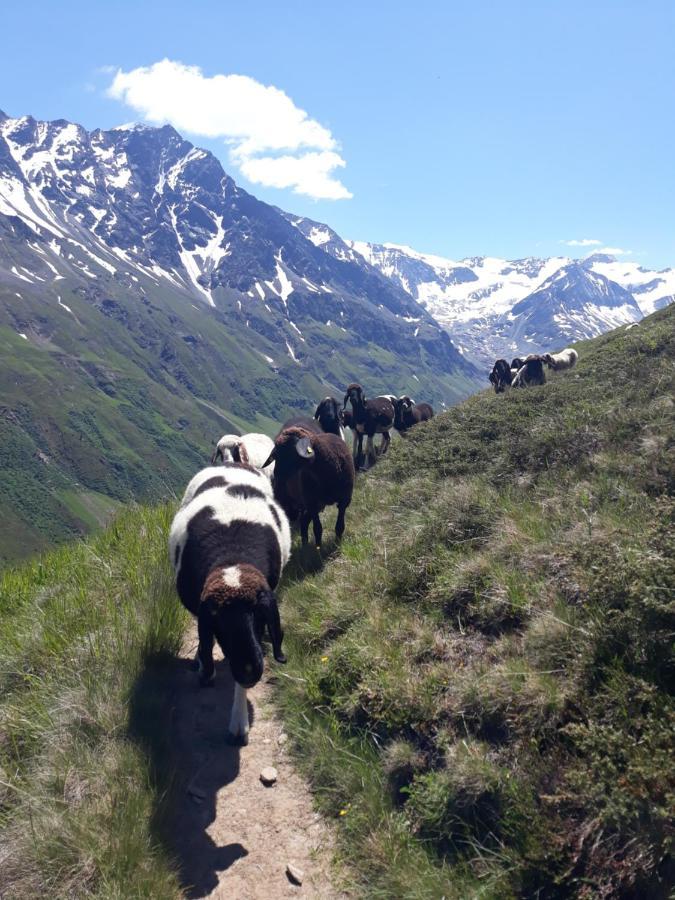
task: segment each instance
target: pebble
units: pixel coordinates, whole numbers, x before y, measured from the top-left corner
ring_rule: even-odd
[[[276,783],[278,776],[277,769],[271,766],[269,766],[262,769],[260,773],[260,779],[263,784],[268,787]]]
[[[284,733],[283,732],[279,734],[277,741],[279,745],[282,745],[286,743],[288,739],[288,736]]]
[[[286,867],[286,874],[291,883],[298,885],[302,884],[304,876],[304,872],[289,862]]]

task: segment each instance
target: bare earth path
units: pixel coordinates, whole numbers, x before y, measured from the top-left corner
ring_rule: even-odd
[[[187,899],[207,897],[250,900],[293,897],[332,898],[343,896],[331,883],[330,864],[332,854],[329,830],[313,808],[311,795],[305,781],[295,772],[282,736],[283,730],[270,704],[271,689],[267,681],[274,673],[267,662],[264,678],[248,695],[253,711],[248,747],[229,747],[225,739],[234,686],[226,662],[219,658],[215,688],[200,688],[189,664],[197,646],[196,630],[189,631],[172,687],[171,736],[181,779],[172,809],[172,849],[178,858]],[[275,766],[279,775],[273,787],[262,786],[259,773],[266,766]],[[285,873],[288,862],[303,872],[302,886],[293,885]]]

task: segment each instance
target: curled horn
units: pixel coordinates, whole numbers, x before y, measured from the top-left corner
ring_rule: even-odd
[[[261,468],[265,468],[266,467],[276,460],[276,445],[272,450],[268,458],[263,464]]]

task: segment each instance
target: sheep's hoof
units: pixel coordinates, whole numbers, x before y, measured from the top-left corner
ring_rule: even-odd
[[[228,731],[226,738],[228,745],[233,746],[247,746],[249,742],[249,738],[248,733],[240,734],[234,734]]]

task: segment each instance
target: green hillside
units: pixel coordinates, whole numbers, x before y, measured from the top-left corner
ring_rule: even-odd
[[[359,481],[340,551],[327,542],[322,557],[296,547],[280,593],[289,657],[277,694],[298,761],[312,782],[320,809],[333,820],[353,896],[382,898],[667,897],[675,882],[672,857],[675,586],[673,555],[675,306],[633,327],[578,346],[579,364],[543,386],[499,396],[484,391],[393,444],[390,456]],[[0,575],[0,894],[6,897],[174,897],[180,892],[174,866],[162,840],[162,820],[172,796],[173,763],[166,736],[171,703],[162,687],[162,661],[176,652],[185,621],[174,594],[165,545],[171,508],[126,510],[103,534],[65,547]]]
[[[672,852],[675,781],[673,774],[675,582],[674,552],[675,424],[675,309],[674,305],[627,331],[620,330],[579,346],[579,366],[550,379],[546,386],[498,396],[485,391],[417,430],[361,483],[341,553],[320,571],[297,580],[283,593],[290,668],[280,691],[301,762],[314,783],[324,811],[338,820],[344,855],[354,869],[357,897],[665,897],[675,884]]]

